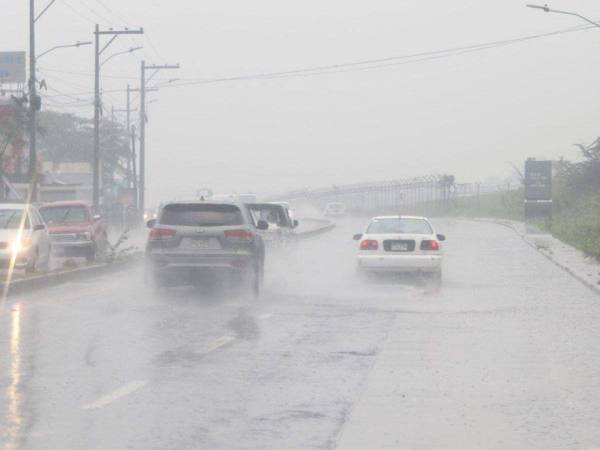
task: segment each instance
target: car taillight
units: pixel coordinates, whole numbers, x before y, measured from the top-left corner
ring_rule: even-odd
[[[423,240],[421,243],[420,248],[421,250],[434,251],[438,251],[440,247],[439,242],[435,240]]]
[[[238,230],[224,230],[224,234],[226,238],[231,240],[246,241],[251,241],[254,237],[254,233],[249,230],[240,229]]]
[[[369,239],[361,241],[360,248],[362,250],[377,250],[378,248],[378,244],[377,240],[372,240]]]
[[[150,231],[150,239],[153,240],[158,240],[169,239],[175,236],[176,235],[176,231],[172,229],[154,228],[153,227]]]

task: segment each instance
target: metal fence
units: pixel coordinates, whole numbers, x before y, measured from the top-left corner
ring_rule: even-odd
[[[338,202],[344,204],[347,212],[351,214],[438,214],[449,210],[457,198],[472,197],[497,192],[503,192],[518,189],[520,185],[507,183],[501,184],[479,183],[456,183],[453,175],[432,175],[422,177],[376,182],[334,186],[328,188],[295,190],[271,199],[290,201],[296,205],[309,205],[323,212],[328,203]]]
[[[456,194],[456,185],[453,175],[433,175],[423,177],[379,182],[334,186],[328,188],[299,190],[289,192],[276,198],[299,204],[309,204],[323,211],[328,203],[338,202],[344,204],[347,212],[352,214],[375,213],[407,214],[421,212],[430,212],[447,207]]]

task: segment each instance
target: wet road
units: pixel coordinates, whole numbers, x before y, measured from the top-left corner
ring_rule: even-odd
[[[362,231],[362,221],[345,220],[333,232],[303,242],[293,255],[270,259],[264,296],[258,301],[221,293],[199,293],[187,288],[159,296],[145,290],[141,269],[62,286],[8,301],[0,320],[0,449],[162,449],[497,448],[600,448],[600,298],[534,251],[509,229],[491,224],[440,220],[437,231],[447,234],[444,289],[436,293],[421,286],[387,282],[360,284],[354,277],[352,234]]]

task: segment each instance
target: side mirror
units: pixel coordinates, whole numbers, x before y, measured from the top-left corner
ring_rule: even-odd
[[[93,217],[93,221],[96,222],[100,220],[101,218],[101,216],[99,215],[94,215]]]
[[[297,220],[293,220],[293,228],[297,228],[299,225],[299,221]]]
[[[152,220],[148,220],[146,224],[147,228],[153,228],[156,224],[156,219],[150,219]]]
[[[362,233],[358,234],[355,234],[353,237],[354,240],[357,241],[361,239],[363,235]]]
[[[445,241],[446,239],[445,235],[441,234],[437,234],[437,239],[440,241]]]
[[[267,230],[269,227],[269,223],[264,220],[258,220],[256,228],[259,230]]]
[[[34,226],[34,231],[42,231],[46,229],[46,226],[43,224],[39,224]]]

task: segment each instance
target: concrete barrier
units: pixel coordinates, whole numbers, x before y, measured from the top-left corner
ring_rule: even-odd
[[[324,219],[304,218],[306,219],[300,219],[301,226],[307,222],[315,224],[308,229],[296,232],[297,237],[301,239],[309,238],[315,236],[325,233],[334,229],[336,225],[332,221]]]

